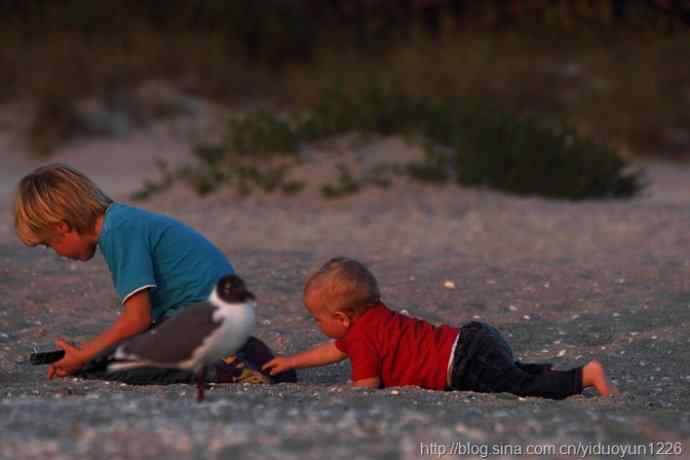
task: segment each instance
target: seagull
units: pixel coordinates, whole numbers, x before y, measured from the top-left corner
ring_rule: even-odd
[[[196,374],[197,384],[197,401],[203,401],[207,365],[235,353],[245,344],[254,331],[255,325],[255,299],[253,294],[246,289],[244,281],[235,274],[222,277],[217,283],[207,301],[191,305],[156,328],[135,337],[118,346],[113,356],[114,361],[107,367],[109,372],[145,367],[171,368],[192,371]]]

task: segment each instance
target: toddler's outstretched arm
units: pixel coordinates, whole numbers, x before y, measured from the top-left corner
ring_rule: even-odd
[[[268,370],[272,376],[281,373],[290,369],[295,369],[322,366],[338,362],[346,358],[348,356],[337,348],[334,341],[329,341],[318,345],[304,352],[289,356],[278,356],[263,365],[262,370]]]

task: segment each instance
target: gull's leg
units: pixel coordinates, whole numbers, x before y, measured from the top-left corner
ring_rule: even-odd
[[[206,378],[207,368],[204,364],[197,372],[197,401],[200,402],[204,400],[204,391],[206,383]]]

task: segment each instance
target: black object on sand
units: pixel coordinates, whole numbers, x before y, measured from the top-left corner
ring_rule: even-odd
[[[31,353],[30,357],[30,361],[32,365],[44,365],[51,364],[62,359],[65,355],[65,351],[61,349],[56,350],[43,352],[37,351]]]
[[[203,401],[207,365],[236,352],[247,342],[255,327],[254,298],[253,294],[247,290],[242,279],[235,275],[228,275],[219,280],[208,301],[191,306],[147,333],[135,337],[118,346],[108,367],[108,371],[116,371],[144,367],[155,367],[194,371],[197,378],[197,401]]]

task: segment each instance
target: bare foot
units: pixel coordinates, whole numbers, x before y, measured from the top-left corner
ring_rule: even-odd
[[[599,361],[594,360],[583,366],[582,377],[583,387],[588,387],[593,386],[601,396],[613,396],[619,394],[619,391],[616,386],[611,383],[607,376],[603,366]]]

